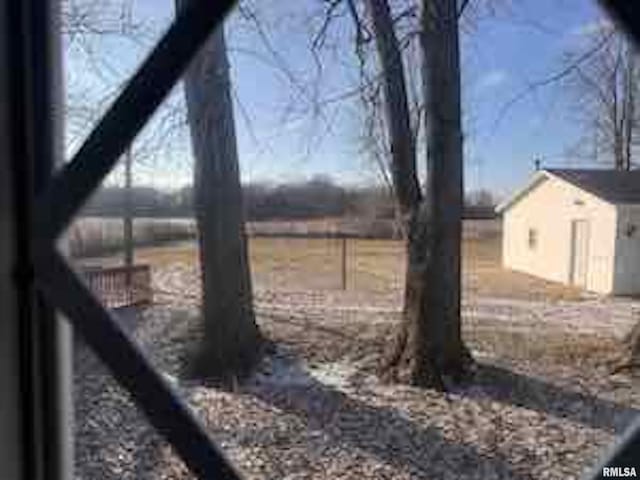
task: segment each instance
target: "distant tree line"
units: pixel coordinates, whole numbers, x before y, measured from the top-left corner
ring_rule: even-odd
[[[243,200],[246,219],[250,221],[310,219],[328,217],[356,217],[382,219],[393,219],[395,210],[393,197],[388,189],[379,186],[363,187],[343,187],[324,177],[317,177],[308,181],[287,183],[273,185],[257,183],[243,185]],[[132,188],[131,194],[134,217],[192,217],[194,213],[193,190],[191,186],[175,191],[167,191],[141,186]],[[108,217],[121,216],[125,207],[125,189],[117,186],[108,186],[101,189],[94,195],[85,207],[83,213],[88,216],[103,216]],[[465,213],[466,218],[494,218],[495,197],[487,190],[472,191],[467,195]]]

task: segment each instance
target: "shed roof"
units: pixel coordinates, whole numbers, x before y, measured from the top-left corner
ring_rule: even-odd
[[[545,169],[539,171],[525,186],[516,192],[504,202],[495,209],[499,212],[506,210],[545,179],[553,177],[558,178],[606,201],[615,204],[640,204],[640,170],[623,171],[619,170],[597,169]]]
[[[546,171],[580,188],[609,202],[616,204],[640,203],[640,170],[623,171],[619,170],[573,169],[547,169]]]

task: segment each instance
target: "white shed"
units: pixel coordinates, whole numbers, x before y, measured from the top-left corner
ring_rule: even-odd
[[[507,268],[524,272],[558,282],[575,285],[596,293],[623,295],[640,294],[640,170],[629,171],[570,169],[545,169],[537,172],[525,186],[496,208],[503,218],[503,265]]]

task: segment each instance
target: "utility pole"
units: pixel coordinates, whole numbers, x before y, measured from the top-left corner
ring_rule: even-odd
[[[124,201],[123,224],[124,264],[126,268],[126,288],[130,289],[132,281],[132,269],[134,261],[133,228],[133,215],[132,192],[132,151],[129,147],[125,154],[125,182]]]
[[[347,238],[345,234],[340,234],[341,250],[341,282],[342,290],[347,290]]]

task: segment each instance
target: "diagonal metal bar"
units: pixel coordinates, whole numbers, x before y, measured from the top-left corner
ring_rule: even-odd
[[[124,151],[175,84],[190,61],[215,27],[221,24],[224,16],[233,4],[235,0],[191,0],[188,6],[182,9],[171,26],[82,145],[71,162],[65,165],[59,174],[53,178],[49,188],[36,201],[36,217],[35,221],[36,235],[39,240],[57,238],[91,194],[111,170]]]
[[[220,450],[216,448],[203,427],[180,397],[156,370],[116,321],[102,306],[57,251],[38,254],[35,264],[37,286],[45,295],[49,302],[60,309],[97,355],[109,368],[118,382],[127,390],[158,432],[164,436],[194,474],[203,479],[241,479],[240,475],[236,472]]]
[[[640,5],[638,1],[620,0],[600,0],[599,3],[604,6],[604,7],[612,18],[617,21],[620,26],[629,33],[637,45],[640,43]]]
[[[640,468],[640,416],[636,416],[635,420],[620,439],[601,461],[598,466],[591,471],[585,478],[585,480],[599,480],[610,477],[610,475],[604,475],[604,467],[631,467]]]

